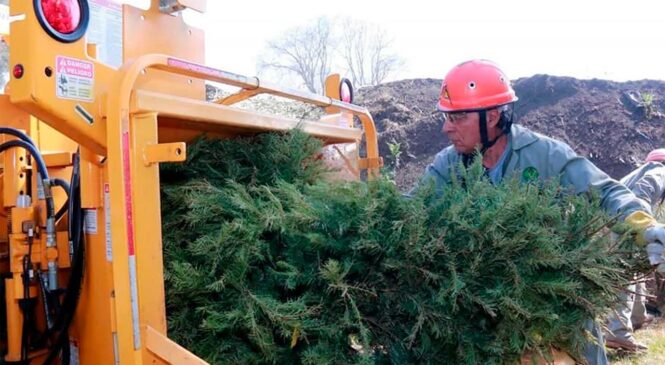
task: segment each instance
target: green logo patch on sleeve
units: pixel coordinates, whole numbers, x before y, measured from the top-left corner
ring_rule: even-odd
[[[531,166],[523,170],[522,174],[522,178],[524,182],[532,182],[537,180],[539,176],[539,173],[535,167]]]

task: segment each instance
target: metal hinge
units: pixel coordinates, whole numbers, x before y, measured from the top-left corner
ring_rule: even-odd
[[[167,162],[181,162],[186,160],[186,144],[183,142],[177,142],[173,143],[164,143],[145,146],[143,150],[143,159],[146,166],[156,163]]]

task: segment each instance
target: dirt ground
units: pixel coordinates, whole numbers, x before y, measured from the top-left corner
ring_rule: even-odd
[[[631,355],[616,353],[610,353],[610,357],[612,365],[661,365],[665,364],[665,318],[657,318],[656,322],[644,329],[635,332],[636,339],[648,346],[648,350],[639,354]]]
[[[641,162],[650,150],[665,146],[665,117],[662,113],[665,109],[665,82],[647,80],[621,83],[601,80],[580,80],[572,78],[537,75],[532,77],[515,80],[513,85],[520,99],[515,107],[515,121],[542,133],[565,141],[577,152],[585,156],[613,177],[620,178]],[[394,164],[390,157],[387,143],[399,143],[402,151],[400,165],[396,170],[397,185],[407,189],[422,173],[435,154],[449,143],[441,131],[442,122],[441,115],[434,109],[442,80],[432,79],[415,79],[399,81],[362,89],[357,92],[356,103],[369,109],[380,132],[380,152],[389,165]]]

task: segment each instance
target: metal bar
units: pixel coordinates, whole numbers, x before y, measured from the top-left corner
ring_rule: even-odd
[[[231,105],[248,99],[254,96],[263,93],[257,89],[248,90],[244,89],[241,91],[236,93],[220,99],[215,101],[215,103],[225,105]]]
[[[131,110],[138,113],[158,111],[161,116],[171,117],[181,120],[181,129],[188,126],[199,128],[203,131],[214,131],[226,128],[231,128],[249,131],[286,131],[298,127],[307,133],[330,142],[358,142],[362,136],[362,130],[355,128],[346,128],[331,124],[266,115],[222,105],[141,90],[137,90],[134,96]],[[192,121],[200,122],[197,126],[192,126]],[[174,128],[180,124],[173,124]]]
[[[356,105],[346,103],[332,99],[329,97],[281,86],[265,81],[261,81],[256,77],[249,77],[221,70],[175,58],[161,55],[157,55],[165,58],[165,61],[153,64],[150,67],[179,74],[226,84],[243,88],[249,90],[256,90],[261,92],[308,103],[323,107],[333,106],[356,113],[368,113],[367,109]]]
[[[170,364],[189,365],[209,365],[207,363],[156,330],[148,325],[145,330],[146,344],[147,349]]]
[[[267,82],[262,82],[256,77],[249,77],[217,69],[164,55],[146,55],[139,58],[126,69],[134,76],[125,78],[125,82],[134,84],[138,73],[145,68],[151,67],[170,72],[227,84],[245,89],[274,95],[290,99],[325,107],[333,106],[351,112],[358,117],[363,127],[365,134],[367,157],[371,162],[379,158],[377,134],[374,122],[366,108],[334,100],[329,97],[278,86]],[[378,175],[380,166],[372,162],[368,168],[370,179]],[[127,93],[131,92],[130,88]]]

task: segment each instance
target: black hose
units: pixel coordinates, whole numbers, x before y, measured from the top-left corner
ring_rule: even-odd
[[[38,164],[38,168],[41,175],[42,179],[48,179],[48,171],[41,155],[38,151],[34,142],[28,135],[21,130],[9,127],[0,127],[0,134],[7,134],[15,137],[19,140],[12,141],[8,141],[0,145],[0,152],[4,151],[6,148],[17,147],[22,147],[30,151],[31,154]],[[49,200],[51,207],[50,215],[52,218],[54,211],[54,205],[51,196],[51,199],[47,199],[47,217],[49,213]],[[15,144],[11,142],[25,142],[28,146],[24,145],[23,143]],[[3,148],[1,147],[6,145],[9,147]],[[66,183],[63,179],[62,181]]]
[[[42,179],[50,181],[47,168],[45,163],[41,155],[35,146],[32,144],[23,140],[11,140],[0,144],[0,153],[8,149],[16,147],[20,147],[28,150],[36,162],[40,174]],[[54,204],[52,196],[46,196],[47,217],[54,217],[55,213]]]
[[[68,228],[69,246],[70,252],[74,253],[78,249],[77,245],[83,240],[83,222],[84,220],[83,211],[81,207],[80,186],[80,157],[78,153],[74,155],[72,174],[71,177],[71,185],[68,203],[69,221]]]
[[[15,147],[21,147],[28,150],[32,156],[35,160],[39,171],[42,176],[42,179],[48,179],[48,171],[45,163],[41,155],[37,149],[34,145],[22,140],[11,140],[0,144],[0,153],[10,148]]]
[[[68,204],[69,200],[67,199],[58,211],[56,212],[55,217],[55,222],[57,223],[64,215],[67,211]]]
[[[70,356],[66,356],[69,350],[68,331],[75,314],[81,289],[83,278],[85,248],[83,231],[84,217],[81,205],[80,184],[80,158],[78,153],[74,155],[74,164],[70,186],[69,203],[68,207],[69,215],[69,220],[68,224],[70,241],[70,248],[74,255],[72,260],[70,276],[61,307],[59,312],[54,322],[53,329],[50,333],[57,333],[57,336],[43,364],[46,365],[53,363],[60,353],[61,355],[61,365],[68,365]]]
[[[19,147],[28,150],[35,160],[42,178],[48,179],[48,171],[45,163],[42,157],[31,138],[26,134],[18,129],[6,127],[0,127],[0,134],[8,134],[18,138],[18,140],[14,140],[8,141],[0,145],[0,153],[10,148]],[[24,267],[24,298],[25,304],[22,306],[24,318],[24,323],[22,333],[21,359],[27,362],[28,338],[28,325],[31,319],[27,302],[30,300],[27,290],[29,286],[29,279],[28,277],[31,264],[30,259],[32,245],[30,242],[30,248],[26,263],[27,267]],[[54,203],[51,195],[46,197],[47,217],[54,217]]]
[[[57,223],[68,210],[70,189],[70,184],[63,179],[55,178],[51,180],[52,185],[61,187],[65,191],[67,195],[67,199],[60,208],[55,215],[55,220]]]
[[[51,307],[52,300],[52,296],[48,288],[48,283],[47,276],[42,273],[38,268],[36,271],[39,284],[40,284],[40,290],[41,298],[43,303],[46,323],[46,328],[49,329],[53,327],[53,321],[52,319],[53,311]],[[40,341],[35,341],[40,345],[38,346],[44,345]]]
[[[32,345],[30,333],[30,329],[34,327],[34,307],[35,301],[30,296],[29,291],[31,278],[30,274],[33,269],[31,258],[34,240],[32,234],[28,234],[28,252],[23,258],[23,272],[22,276],[23,290],[23,298],[18,301],[23,315],[23,321],[21,341],[21,361],[28,361],[28,350]]]
[[[59,178],[55,178],[51,179],[51,185],[62,187],[63,189],[66,193],[69,198],[70,189],[71,191],[70,185],[66,180]]]
[[[29,335],[29,324],[31,320],[29,301],[30,300],[29,291],[30,282],[29,275],[30,258],[26,255],[23,259],[23,272],[22,276],[23,286],[23,299],[19,301],[23,315],[23,319],[21,339],[21,353],[20,357],[21,361],[28,361]]]
[[[10,148],[19,147],[27,149],[35,161],[42,180],[41,182],[47,181],[50,185],[59,186],[64,189],[68,196],[67,200],[56,214],[52,193],[45,194],[47,213],[48,218],[53,217],[56,221],[60,219],[66,211],[77,212],[76,217],[70,217],[69,224],[70,242],[70,249],[76,248],[75,258],[72,262],[72,269],[62,309],[58,311],[59,315],[54,324],[53,329],[60,329],[59,335],[44,364],[50,364],[58,354],[62,353],[61,365],[69,365],[69,352],[68,329],[75,312],[81,287],[83,272],[83,257],[84,253],[83,238],[83,217],[81,209],[80,194],[79,163],[78,154],[75,155],[74,168],[71,179],[73,187],[64,180],[58,178],[51,180],[44,160],[31,138],[23,132],[17,129],[6,127],[0,127],[0,134],[7,134],[17,137],[19,140],[11,140],[0,144],[0,153]],[[28,311],[24,308],[24,323],[22,337],[21,360],[27,360],[27,336],[28,330],[26,326],[30,319]],[[26,263],[28,267],[24,268],[24,289],[29,288],[28,277],[28,272],[31,266],[29,253]],[[74,202],[70,197],[75,194],[78,199]],[[25,300],[29,299],[29,294],[25,293]],[[50,333],[48,328],[45,335]],[[23,305],[27,308],[27,302]]]
[[[70,182],[60,178],[55,178],[51,179],[51,184],[62,188],[67,193],[67,199],[63,204],[56,214],[56,222],[66,213],[71,209],[73,209],[70,198],[71,195],[77,193],[73,191],[72,186],[76,187],[77,182],[80,181],[79,174],[77,155],[75,153],[73,164],[72,174],[70,178]],[[61,304],[59,297],[60,290],[52,292],[45,288],[46,295],[52,304],[52,310],[55,314],[56,320],[52,320],[51,325],[47,327],[46,331],[42,334],[36,343],[41,345],[45,344],[49,337],[62,326],[63,322],[62,314],[59,318]],[[70,217],[68,225],[69,248],[70,256],[70,262],[74,263],[74,248],[72,244],[72,223],[76,221],[76,217]],[[81,240],[77,236],[74,240]],[[49,312],[45,315],[49,316]],[[44,301],[46,305],[47,300]]]
[[[16,137],[34,146],[36,146],[35,145],[31,138],[26,134],[20,130],[14,128],[6,127],[0,127],[0,134],[8,134]]]

